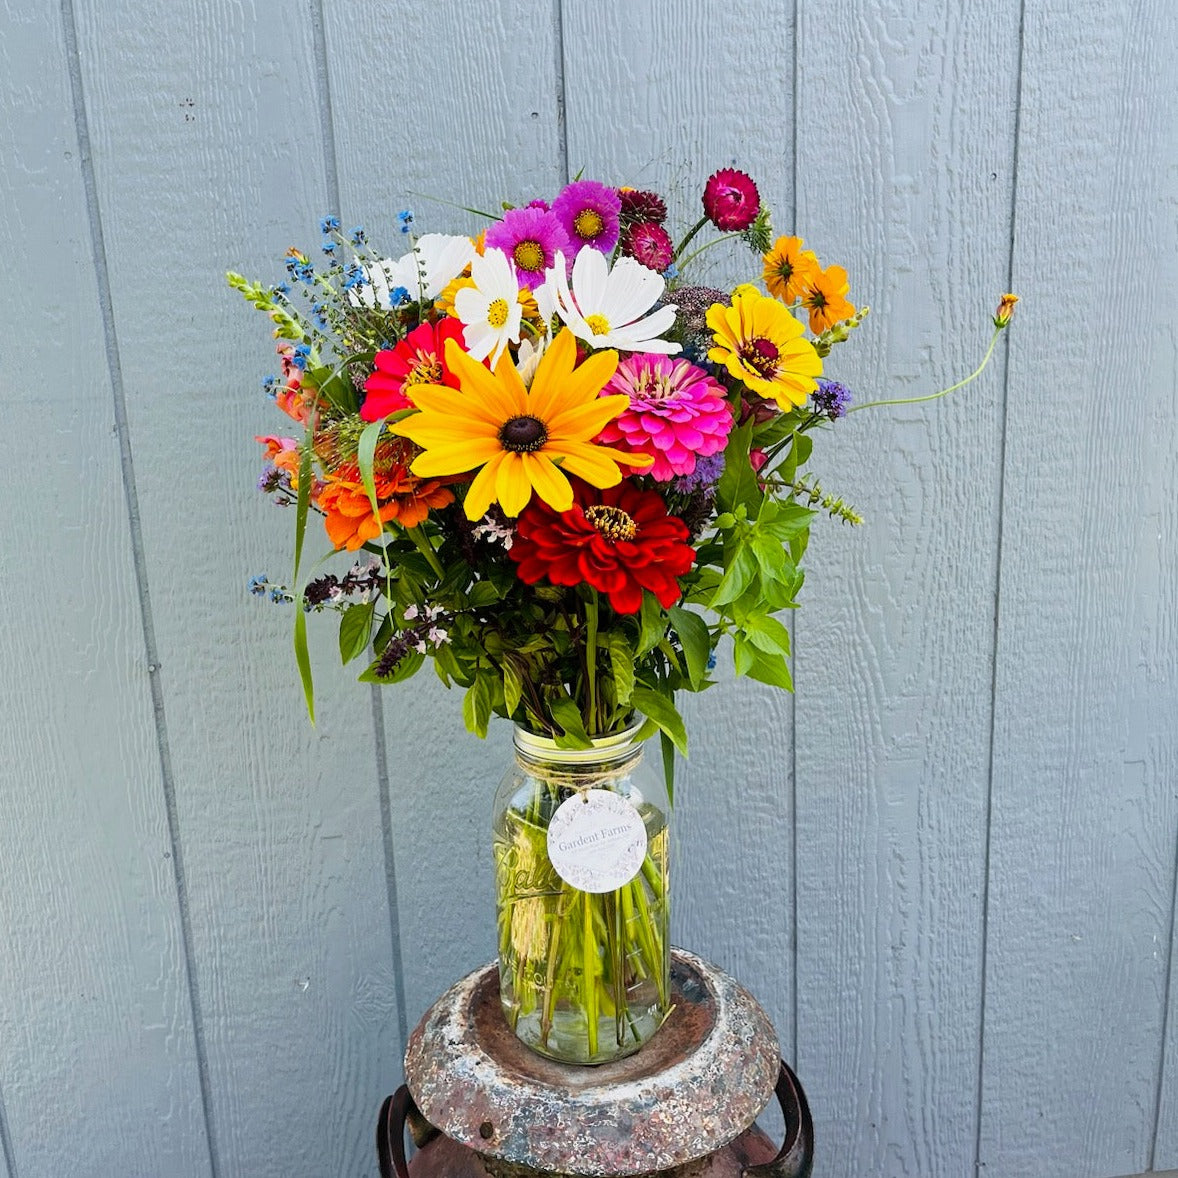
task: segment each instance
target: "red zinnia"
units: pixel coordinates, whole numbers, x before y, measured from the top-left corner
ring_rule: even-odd
[[[689,530],[681,519],[668,515],[665,503],[656,492],[640,489],[628,481],[600,491],[574,479],[574,505],[561,514],[534,498],[518,519],[515,538],[509,552],[524,583],[535,584],[545,577],[555,585],[575,586],[584,583],[608,595],[611,606],[619,613],[635,614],[641,609],[644,589],[652,591],[665,609],[681,597],[677,578],[689,572],[696,554],[688,542]]]
[[[366,397],[359,414],[364,421],[373,422],[400,410],[413,407],[411,387],[416,384],[443,385],[458,389],[460,383],[449,371],[444,358],[445,341],[453,337],[463,347],[463,325],[459,320],[447,317],[436,324],[425,322],[411,332],[392,349],[378,352],[375,357],[375,370],[365,382]]]
[[[760,209],[759,193],[753,180],[745,173],[732,169],[720,169],[708,179],[702,199],[704,210],[707,217],[721,231],[739,232],[751,227]]]

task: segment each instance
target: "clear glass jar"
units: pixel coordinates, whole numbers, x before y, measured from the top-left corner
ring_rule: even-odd
[[[655,1033],[669,1012],[669,965],[668,802],[662,775],[645,760],[643,745],[633,741],[638,727],[594,740],[592,749],[561,749],[551,740],[515,728],[515,757],[496,794],[493,817],[493,844],[496,875],[501,1003],[509,1024],[524,1043],[539,1053],[564,1062],[579,1064],[601,1063],[634,1053]],[[601,790],[622,799],[593,797],[594,810],[608,810],[645,835],[645,850],[631,841],[621,870],[635,873],[609,890],[580,890],[561,876],[549,855],[549,830],[554,814],[569,800],[587,801],[586,792]],[[597,871],[592,852],[580,852],[587,872]],[[557,858],[566,874],[576,874],[562,858],[557,841]],[[591,882],[577,877],[586,886],[600,887],[600,875]],[[592,843],[595,835],[575,841]]]

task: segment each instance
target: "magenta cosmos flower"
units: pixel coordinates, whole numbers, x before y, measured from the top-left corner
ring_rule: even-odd
[[[487,248],[497,248],[514,262],[519,287],[531,289],[543,283],[546,271],[554,265],[557,252],[571,258],[573,250],[567,234],[553,213],[537,208],[512,209],[486,231],[485,244]]]
[[[704,371],[685,360],[645,352],[631,356],[620,363],[615,374],[602,391],[601,396],[623,393],[630,397],[630,405],[619,417],[607,424],[597,439],[599,443],[654,457],[654,465],[646,472],[661,482],[693,472],[698,457],[707,457],[723,450],[734,422],[721,385]]]
[[[745,173],[732,169],[720,169],[707,180],[702,200],[706,216],[715,226],[723,231],[740,232],[753,225],[760,208],[759,193],[753,180]]]
[[[622,201],[616,191],[592,180],[570,182],[553,201],[552,210],[577,250],[585,246],[590,246],[604,253],[611,251],[618,241]]]

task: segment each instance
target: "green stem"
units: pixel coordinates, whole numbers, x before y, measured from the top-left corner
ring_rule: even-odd
[[[848,410],[848,414],[867,408],[921,403],[937,399],[968,385],[981,374],[988,364],[996,345],[997,340],[1003,329],[999,326],[994,331],[988,348],[978,368],[968,376],[954,384],[933,394],[910,398],[893,399],[869,402],[853,406]]]
[[[599,621],[599,605],[596,590],[590,588],[590,598],[585,603],[586,630],[585,651],[585,659],[587,686],[587,714],[585,718],[585,730],[592,736],[598,731],[597,716],[597,641]]]
[[[676,263],[681,271],[693,260],[706,250],[720,243],[740,237],[740,233],[734,233],[730,234],[726,234],[703,244],[680,262]],[[680,247],[681,250],[685,246],[691,235]]]
[[[679,257],[682,252],[699,231],[709,222],[706,216],[702,218],[691,228],[675,250],[673,256],[673,262],[677,262]]]
[[[588,893],[583,893],[583,906],[582,977],[583,999],[587,1028],[589,1058],[592,1059],[598,1053],[596,974],[597,958],[593,928],[592,896]]]

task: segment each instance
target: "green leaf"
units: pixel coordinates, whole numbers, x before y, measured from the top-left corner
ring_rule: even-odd
[[[608,634],[607,645],[610,659],[611,673],[618,705],[624,707],[630,703],[635,683],[634,653],[624,634],[619,631],[614,631]]]
[[[771,655],[759,650],[738,633],[734,641],[734,662],[736,673],[773,686],[793,691],[788,659],[779,655]]]
[[[471,587],[468,595],[468,599],[471,606],[477,608],[483,608],[494,604],[502,599],[502,593],[494,584],[486,580],[480,580]]]
[[[641,683],[635,686],[632,696],[632,703],[661,729],[670,739],[683,756],[687,756],[687,735],[684,723],[673,702],[660,692]]]
[[[585,748],[591,747],[591,742],[584,728],[580,712],[575,703],[566,693],[559,697],[549,701],[549,709],[553,718],[563,731],[563,735],[556,738],[557,747]]]
[[[639,621],[640,628],[636,655],[639,659],[653,649],[663,637],[666,631],[666,620],[661,605],[651,592],[644,591]]]
[[[333,370],[325,365],[306,372],[305,383],[313,388],[331,404],[343,414],[350,415],[359,412],[359,401],[356,388],[347,374],[346,365]]]
[[[713,609],[736,600],[744,593],[757,574],[758,568],[757,561],[744,541],[738,543],[732,560],[710,602]]]
[[[308,428],[300,454],[300,459],[295,519],[294,564],[291,581],[292,586],[298,584],[300,566],[310,499],[312,481],[313,457],[310,428]]]
[[[522,697],[523,685],[522,679],[514,664],[509,660],[502,662],[503,689],[505,709],[509,717],[513,715],[517,708]]]
[[[790,653],[790,637],[788,629],[777,619],[769,615],[755,615],[745,620],[743,628],[748,641],[759,650],[771,655],[775,654],[788,657]]]
[[[294,604],[296,611],[294,626],[293,641],[296,660],[304,692],[305,700],[311,724],[315,725],[313,679],[307,642],[306,623],[306,615],[302,591],[297,594]]]
[[[708,626],[702,617],[692,611],[679,607],[672,607],[669,611],[670,619],[681,644],[692,689],[698,691],[707,674],[707,666],[711,652],[711,638]]]
[[[367,493],[374,515],[379,519],[379,504],[374,481],[374,464],[376,447],[385,424],[386,418],[381,418],[365,427],[360,435],[357,446],[357,462],[361,475],[361,479]]]
[[[341,616],[339,635],[339,644],[342,662],[346,665],[365,651],[368,646],[376,602],[359,603],[348,606]]]
[[[716,499],[717,509],[722,512],[733,511],[743,503],[755,517],[764,497],[749,459],[749,454],[753,431],[752,419],[730,433],[725,452],[724,470],[717,484]]]
[[[673,806],[674,800],[675,750],[673,743],[667,733],[660,731],[660,739],[665,787],[667,791],[669,805]]]
[[[358,677],[358,681],[383,685],[390,685],[402,682],[412,677],[422,667],[427,656],[411,648],[397,663],[392,674],[386,677],[378,677],[375,672],[379,660],[375,661]]]
[[[492,708],[493,694],[489,677],[486,672],[480,672],[464,696],[463,707],[464,722],[468,730],[482,738],[486,738]]]

